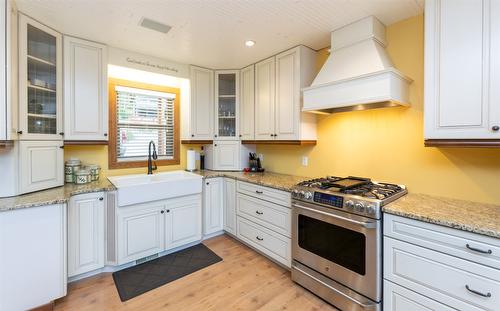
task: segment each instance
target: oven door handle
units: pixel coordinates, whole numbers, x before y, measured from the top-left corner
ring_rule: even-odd
[[[293,202],[293,206],[299,208],[307,210],[314,213],[318,213],[326,216],[335,218],[344,221],[351,223],[370,229],[376,228],[376,222],[364,222],[355,220],[345,217],[333,214],[328,213],[314,209],[301,205],[294,203]]]

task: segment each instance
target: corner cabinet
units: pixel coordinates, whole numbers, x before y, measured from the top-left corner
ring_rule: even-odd
[[[215,71],[215,98],[216,102],[215,107],[215,130],[214,138],[218,140],[233,140],[238,139],[239,135],[239,71],[227,70],[223,71]]]
[[[19,14],[19,53],[18,57],[19,65],[19,140],[62,140],[63,131],[62,116],[62,35],[54,30],[22,14]]]
[[[204,180],[203,192],[204,196],[203,201],[203,232],[204,236],[206,236],[219,232],[223,230],[223,178],[212,178]]]
[[[191,95],[190,120],[189,139],[194,140],[212,140],[214,136],[214,71],[213,70],[192,66],[190,68]]]
[[[479,1],[457,0],[428,0],[425,4],[425,77],[424,116],[426,145],[454,145],[500,145],[500,87],[500,45],[500,2],[487,0]]]
[[[104,221],[105,217],[105,204],[104,193],[100,192],[96,193],[82,194],[70,198],[68,206],[68,278],[104,267],[104,257],[105,225]]]
[[[239,137],[243,140],[254,140],[255,135],[254,131],[255,109],[255,67],[256,66],[252,65],[245,68],[240,71],[240,92],[239,125]]]
[[[316,52],[304,46],[298,46],[259,63],[255,64],[255,140],[274,140],[289,141],[316,140],[316,118],[314,114],[302,112],[302,88],[310,85],[315,75]]]
[[[64,140],[103,141],[108,141],[108,106],[107,73],[107,47],[101,44],[64,35]]]

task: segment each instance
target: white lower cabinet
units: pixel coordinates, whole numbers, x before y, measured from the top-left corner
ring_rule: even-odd
[[[66,295],[67,287],[67,277],[66,272],[67,252],[66,248],[67,242],[66,226],[67,222],[66,207],[65,203],[47,206],[33,207],[4,212],[0,212],[0,311],[18,311],[31,309],[48,303]]]
[[[20,185],[19,189],[21,194],[64,185],[64,164],[63,141],[19,141],[19,179]]]
[[[201,240],[202,236],[201,203],[200,195],[183,198],[173,199],[167,202],[165,214],[166,219],[165,230],[165,249],[169,249],[177,247],[196,241]]]
[[[383,307],[384,311],[451,311],[455,309],[449,307],[412,291],[388,281],[384,281],[384,294]]]
[[[223,230],[223,178],[219,177],[213,178],[205,179],[203,190],[204,195],[203,218],[203,234],[206,236]]]
[[[187,196],[159,201],[145,203],[117,208],[117,232],[118,264],[124,264],[136,260],[196,241],[201,240],[201,214],[202,198],[200,194]]]
[[[500,305],[500,270],[494,266],[499,265],[496,253],[500,244],[500,240],[471,233],[457,230],[386,214],[384,218],[384,283],[391,282],[413,292],[409,294],[399,290],[399,302],[395,302],[393,290],[384,291],[385,310],[423,310],[423,307],[411,309],[393,307],[398,303],[404,306],[408,305],[415,293],[427,299],[417,300],[416,305],[432,306],[434,302],[426,302],[433,300],[457,310],[497,310]],[[447,310],[443,307],[436,310]]]
[[[104,235],[105,226],[104,222],[105,216],[105,208],[104,193],[98,192],[78,195],[70,198],[68,209],[68,277],[71,277],[105,267],[104,266],[104,249],[105,233]]]
[[[224,209],[223,218],[223,230],[236,236],[236,180],[228,178],[224,178],[223,183],[224,187],[223,188],[223,211]]]

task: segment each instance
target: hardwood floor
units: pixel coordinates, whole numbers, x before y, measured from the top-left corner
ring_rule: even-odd
[[[274,263],[231,237],[224,235],[202,242],[224,260],[213,265],[139,296],[125,302],[120,301],[114,282],[110,273],[103,274],[70,284],[67,296],[55,302],[55,310],[77,310],[82,311],[115,310],[245,310],[336,310],[325,302],[291,281],[290,272]]]

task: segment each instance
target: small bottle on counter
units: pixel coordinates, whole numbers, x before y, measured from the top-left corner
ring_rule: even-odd
[[[205,169],[205,165],[204,160],[205,162],[204,148],[205,147],[201,146],[200,157],[200,170],[204,170]]]

